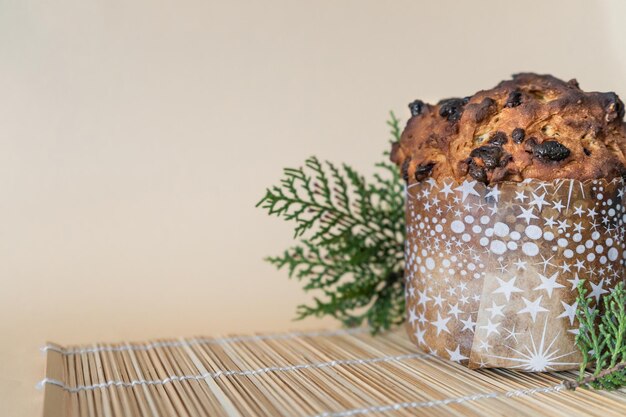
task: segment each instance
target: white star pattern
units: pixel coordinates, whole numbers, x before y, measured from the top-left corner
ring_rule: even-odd
[[[466,180],[458,187],[454,189],[462,192],[462,196],[461,201],[464,202],[468,195],[472,195],[479,196],[481,195],[475,190],[475,186],[477,182],[476,180],[469,182]]]
[[[587,215],[588,217],[593,218],[598,214],[595,210],[596,209],[588,209],[587,212],[588,212]]]
[[[533,289],[538,290],[544,289],[548,292],[548,297],[551,298],[553,290],[556,288],[564,288],[564,285],[557,283],[556,280],[558,277],[558,273],[554,273],[550,278],[548,278],[541,274],[538,274],[540,279],[542,283],[538,286]]]
[[[586,295],[597,305],[625,273],[626,203],[621,179],[609,183],[601,179],[578,184],[575,180],[540,181],[528,179],[514,185],[504,183],[491,187],[476,181],[436,181],[431,178],[428,182],[411,184],[407,189],[405,260],[406,319],[411,339],[423,349],[471,366],[520,368],[524,370],[561,370],[571,368],[579,358],[572,337],[576,332],[577,287],[582,281],[590,290]]]
[[[469,330],[473,332],[474,332],[476,324],[476,322],[472,320],[471,314],[467,320],[460,319],[463,324],[463,328],[460,330]]]
[[[587,298],[591,298],[594,297],[596,301],[596,305],[598,303],[600,298],[603,294],[608,293],[608,291],[603,288],[604,280],[603,278],[597,285],[590,281],[590,284],[592,288],[592,290],[587,296]]]
[[[411,308],[409,311],[409,316],[410,314],[409,320],[409,322],[412,326],[416,320],[417,322],[418,317],[415,312],[415,309]]]
[[[484,326],[480,326],[481,329],[486,329],[487,333],[487,337],[488,336],[493,332],[494,333],[500,334],[498,330],[497,329],[500,324],[501,323],[492,323],[491,319],[488,319],[488,324]]]
[[[568,366],[578,365],[574,362],[557,362],[557,360],[571,355],[576,353],[576,350],[558,356],[559,348],[552,349],[552,347],[558,339],[559,333],[557,333],[551,342],[546,347],[546,337],[548,320],[546,319],[539,345],[536,344],[532,332],[528,334],[531,342],[530,347],[525,347],[526,352],[521,351],[505,345],[512,351],[520,356],[518,357],[512,357],[492,356],[499,358],[518,363],[520,363],[512,368],[521,368],[526,371],[535,372],[543,372],[553,370],[555,366],[562,365]]]
[[[415,289],[412,285],[408,287],[408,293],[411,298],[415,297]]]
[[[574,278],[572,279],[568,279],[567,281],[571,283],[572,286],[571,289],[572,290],[576,289],[580,281],[581,281],[577,273],[576,273]]]
[[[418,296],[419,300],[417,304],[426,306],[426,303],[431,300],[431,298],[427,296],[426,291],[427,293],[427,290],[421,291],[418,290]]]
[[[544,218],[544,223],[546,227],[553,227],[557,225],[557,223],[558,222],[554,221],[554,216],[550,216],[552,217],[548,217]]]
[[[492,300],[492,307],[484,309],[487,311],[491,313],[491,318],[494,318],[498,316],[505,316],[503,312],[502,311],[505,306],[505,304],[501,305],[497,305],[494,300],[493,302]]]
[[[439,294],[433,297],[435,307],[436,306],[442,307],[443,297],[441,297],[441,294]]]
[[[513,284],[515,284],[516,277],[512,277],[509,281],[505,281],[497,276],[496,278],[500,285],[493,293],[501,293],[505,295],[507,301],[509,301],[512,293],[524,292]]]
[[[554,266],[554,264],[550,263],[550,260],[553,259],[554,256],[552,256],[546,259],[543,255],[544,254],[541,254],[542,260],[543,261],[536,264],[539,265],[543,265],[543,271],[545,272],[548,266]]]
[[[458,304],[457,304],[452,305],[451,303],[450,308],[448,314],[450,315],[454,315],[458,320],[458,314],[463,312],[458,308]]]
[[[529,204],[537,206],[538,210],[538,212],[541,212],[543,206],[545,205],[549,205],[549,203],[545,201],[545,193],[540,196],[539,196],[533,192],[532,194],[533,198],[533,200]]]
[[[438,311],[437,316],[438,314],[438,320],[431,323],[431,324],[437,328],[437,336],[439,336],[439,333],[442,331],[449,333],[450,333],[449,328],[448,330],[447,324],[450,319],[449,317],[444,319],[442,318],[440,313]]]
[[[492,197],[497,203],[499,198],[500,192],[497,185],[496,185],[486,194],[485,198],[487,198]]]
[[[418,327],[415,333],[414,334],[420,344],[425,344],[425,341],[424,336],[426,332],[426,330],[423,330]]]
[[[521,218],[525,219],[527,224],[530,224],[531,219],[538,219],[538,217],[532,213],[533,209],[532,207],[528,209],[526,209],[520,206],[520,208],[522,212],[522,214],[518,215],[517,218]]]
[[[513,264],[517,267],[517,270],[525,270],[526,268],[527,262],[520,259],[518,259],[518,261]]]
[[[420,324],[425,324],[428,320],[427,321],[425,312],[421,312],[420,311],[418,320]]]
[[[562,318],[566,317],[570,320],[570,325],[573,325],[574,320],[576,316],[576,311],[578,304],[577,300],[572,304],[568,304],[563,301],[561,301],[562,306],[563,304],[564,312],[560,314],[557,318]]]
[[[452,361],[459,362],[463,360],[469,359],[468,357],[464,356],[460,353],[460,347],[461,346],[457,345],[456,349],[453,351],[446,349],[447,353],[449,354],[451,362]]]
[[[539,296],[536,300],[532,302],[522,296],[522,299],[525,304],[525,308],[518,311],[518,314],[528,313],[532,316],[532,321],[535,322],[537,314],[540,312],[547,312],[548,310],[541,306],[542,296]]]
[[[577,268],[577,271],[580,271],[580,269],[585,269],[583,260],[577,259],[575,265],[573,266]]]
[[[563,205],[561,200],[552,203],[554,209],[558,211],[559,211],[559,214],[564,207],[565,209],[565,206]]]
[[[515,323],[512,328],[513,329],[504,328],[504,329],[508,334],[505,338],[505,340],[508,340],[512,338],[517,344],[517,336],[521,334],[522,333],[516,333],[515,330]]]
[[[453,194],[454,193],[451,188],[451,187],[453,184],[454,183],[447,184],[449,183],[444,183],[444,187],[439,191],[445,195],[445,198],[447,198],[449,194]]]
[[[584,229],[582,225],[582,222],[577,222],[579,223],[574,223],[574,231],[575,233],[579,233],[583,231]]]
[[[481,340],[478,349],[481,350],[488,351],[491,347],[491,346],[487,341],[483,340]]]

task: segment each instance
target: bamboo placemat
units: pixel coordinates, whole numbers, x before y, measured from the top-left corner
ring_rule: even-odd
[[[47,352],[47,372],[42,384],[45,388],[44,417],[123,416],[311,416],[339,417],[357,415],[494,416],[626,416],[626,392],[589,391],[580,389],[574,392],[565,390],[561,384],[564,379],[573,379],[575,375],[569,372],[533,374],[502,370],[471,370],[417,350],[401,330],[373,337],[362,329],[306,333],[290,333],[267,335],[159,340],[143,343],[97,344],[88,346],[66,347],[50,344],[44,348]]]

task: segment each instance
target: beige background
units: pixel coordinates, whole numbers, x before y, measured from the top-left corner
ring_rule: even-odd
[[[470,94],[520,70],[548,71],[563,78],[577,77],[584,89],[614,90],[626,97],[626,52],[625,7],[621,1],[393,1],[247,1],[56,1],[0,0],[0,338],[0,415],[39,415],[42,397],[32,386],[42,377],[44,362],[36,349],[47,340],[68,343],[234,332],[271,331],[335,326],[331,321],[291,322],[295,306],[306,299],[296,283],[260,260],[291,244],[291,227],[254,208],[265,187],[277,182],[282,166],[298,164],[311,154],[352,164],[368,172],[387,144],[386,113],[393,109],[406,121],[406,104],[414,98],[431,99]]]

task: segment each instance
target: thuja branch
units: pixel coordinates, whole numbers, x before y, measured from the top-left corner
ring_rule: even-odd
[[[596,382],[601,380],[606,377],[609,377],[610,375],[623,370],[626,369],[626,362],[623,362],[611,368],[602,371],[596,375],[589,375],[577,381],[566,381],[562,384],[568,389],[574,390],[579,387],[588,385]]]
[[[601,304],[592,307],[591,303],[592,299],[587,297],[587,291],[581,281],[578,288],[578,301],[577,316],[581,326],[576,337],[576,344],[581,352],[583,359],[580,368],[579,378],[577,382],[566,382],[564,386],[573,389],[579,386],[590,386],[594,388],[615,389],[626,386],[626,292],[623,281],[614,287],[612,292],[604,296]],[[586,376],[587,369],[591,371],[590,375]]]
[[[279,269],[287,268],[289,275],[304,282],[304,291],[317,291],[312,305],[298,306],[297,318],[328,315],[336,318],[349,327],[367,322],[374,332],[399,324],[404,320],[404,285],[403,281],[404,213],[403,183],[395,166],[385,160],[376,165],[377,171],[369,180],[347,164],[338,165],[310,156],[301,168],[284,168],[280,184],[269,188],[257,206],[294,224],[294,237],[300,242],[277,256],[265,258]],[[392,112],[388,123],[393,141],[399,140],[400,128],[398,120]],[[388,152],[383,156],[388,160]]]

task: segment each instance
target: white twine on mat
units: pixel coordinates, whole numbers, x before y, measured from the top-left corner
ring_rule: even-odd
[[[220,338],[197,338],[186,340],[176,340],[138,344],[115,346],[103,346],[84,348],[70,349],[66,349],[53,345],[47,345],[41,348],[42,353],[49,351],[56,352],[66,356],[87,353],[133,351],[144,351],[166,347],[178,347],[207,344],[207,345],[218,344],[225,344],[239,342],[249,342],[269,340],[282,340],[291,339],[299,337],[321,337],[363,333],[368,332],[368,328],[352,328],[327,331],[299,332],[277,333],[273,334],[259,335],[239,336]]]
[[[358,365],[371,364],[383,362],[392,362],[413,359],[430,358],[435,356],[427,353],[421,353],[417,354],[407,354],[391,356],[386,356],[364,359],[355,359],[335,360],[327,362],[322,362],[284,366],[281,367],[275,366],[251,370],[221,370],[193,375],[171,376],[158,380],[151,380],[141,379],[129,381],[112,380],[92,385],[81,385],[74,387],[68,385],[61,381],[51,378],[45,378],[36,385],[40,389],[49,384],[57,386],[71,393],[99,389],[108,388],[112,386],[121,387],[132,387],[138,385],[162,385],[170,383],[174,381],[199,380],[210,378],[214,379],[226,376],[255,376],[267,373],[278,372],[287,372],[305,369],[318,369],[330,367],[349,365]]]
[[[527,396],[543,393],[559,392],[567,388],[563,383],[558,385],[547,387],[487,393],[480,393],[467,396],[420,402],[405,402],[386,405],[354,409],[337,412],[324,412],[313,417],[346,417],[374,413],[381,413],[403,409],[420,408],[427,408],[480,400],[484,399],[504,397],[509,398]]]

